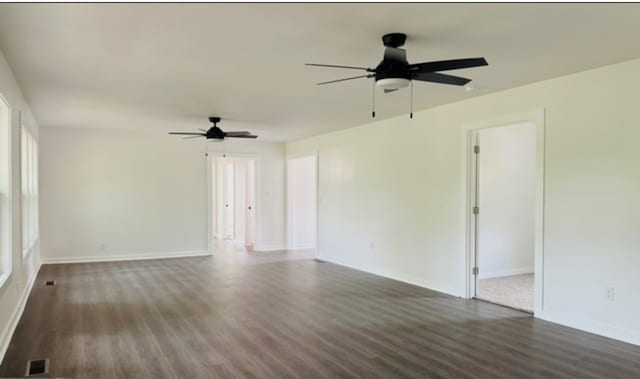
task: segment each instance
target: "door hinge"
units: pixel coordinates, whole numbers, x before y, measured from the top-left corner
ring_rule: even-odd
[[[478,275],[479,273],[479,267],[475,266],[477,267],[473,267],[472,271],[473,273],[473,275]]]
[[[473,150],[475,154],[479,154],[480,150],[480,146],[479,145],[475,145],[473,149]]]
[[[478,206],[474,206],[472,212],[473,210],[473,214],[475,215],[478,215],[479,213],[479,208]]]

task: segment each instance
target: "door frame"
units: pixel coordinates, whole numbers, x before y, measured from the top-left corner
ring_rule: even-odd
[[[291,200],[289,190],[289,185],[290,181],[289,174],[289,160],[308,157],[314,157],[315,161],[315,188],[316,192],[315,205],[316,216],[315,227],[315,246],[313,247],[315,250],[315,257],[319,256],[320,235],[319,234],[320,211],[319,206],[319,154],[317,150],[309,153],[290,154],[286,156],[285,171],[286,181],[285,185],[286,197],[286,242],[288,250],[293,248],[293,240],[292,232],[293,228],[291,216],[292,209],[291,204]]]
[[[233,158],[246,158],[254,160],[254,198],[255,202],[254,207],[254,250],[258,250],[261,245],[260,222],[261,199],[260,195],[260,160],[258,155],[253,153],[231,152],[213,151],[207,150],[206,161],[206,172],[207,183],[206,187],[207,193],[207,222],[208,228],[207,232],[208,244],[208,251],[212,256],[214,252],[214,243],[213,224],[214,220],[213,207],[215,200],[213,197],[213,182],[212,169],[214,158],[226,157]]]
[[[462,155],[461,168],[463,188],[461,201],[464,227],[461,233],[464,242],[463,257],[464,266],[462,272],[464,278],[463,282],[465,287],[462,292],[467,299],[474,298],[474,294],[476,275],[472,272],[475,265],[475,244],[476,238],[473,208],[475,204],[475,181],[476,169],[473,148],[475,144],[474,137],[479,130],[529,122],[534,123],[536,128],[536,178],[534,236],[534,268],[535,272],[534,285],[534,316],[542,315],[544,307],[544,188],[545,116],[545,109],[541,108],[502,116],[491,119],[483,120],[464,124],[462,128]]]

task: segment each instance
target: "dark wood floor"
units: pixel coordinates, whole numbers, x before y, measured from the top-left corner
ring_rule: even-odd
[[[497,378],[640,378],[640,348],[535,319],[526,314],[482,302],[464,300],[328,263],[320,263],[303,254],[272,253],[264,255],[227,251],[219,256],[130,262],[54,265],[43,266],[22,318],[0,369],[0,376],[23,376],[27,359],[50,358],[51,375],[80,378]],[[46,279],[56,279],[56,287],[43,287]]]

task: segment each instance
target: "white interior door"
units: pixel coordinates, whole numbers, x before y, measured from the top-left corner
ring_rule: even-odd
[[[245,246],[252,247],[255,242],[255,165],[255,160],[249,159],[246,166],[245,195]]]
[[[215,157],[211,157],[209,162],[210,162],[209,168],[210,170],[210,186],[209,190],[211,191],[210,196],[211,201],[209,205],[211,213],[210,226],[212,235],[214,239],[217,238],[217,211],[218,205],[217,198],[217,194],[218,190],[217,185],[217,160]]]
[[[245,232],[246,234],[245,225],[246,221],[245,218],[246,214],[245,210],[246,198],[246,182],[247,160],[246,158],[234,158],[234,204],[235,234],[234,238],[236,242],[245,244]]]
[[[235,183],[234,180],[234,159],[224,158],[224,176],[223,180],[224,196],[224,239],[235,239],[235,233],[234,190]]]
[[[225,197],[225,160],[218,156],[215,160],[215,180],[214,187],[215,185],[214,200],[215,205],[214,222],[215,227],[214,234],[216,239],[220,240],[225,238]]]

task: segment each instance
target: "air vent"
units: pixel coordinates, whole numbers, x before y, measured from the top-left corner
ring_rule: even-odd
[[[49,280],[45,282],[45,286],[55,286],[56,282],[53,280]]]
[[[40,359],[38,360],[31,360],[27,362],[27,367],[25,376],[29,377],[33,376],[44,375],[48,374],[49,368],[49,359]]]

